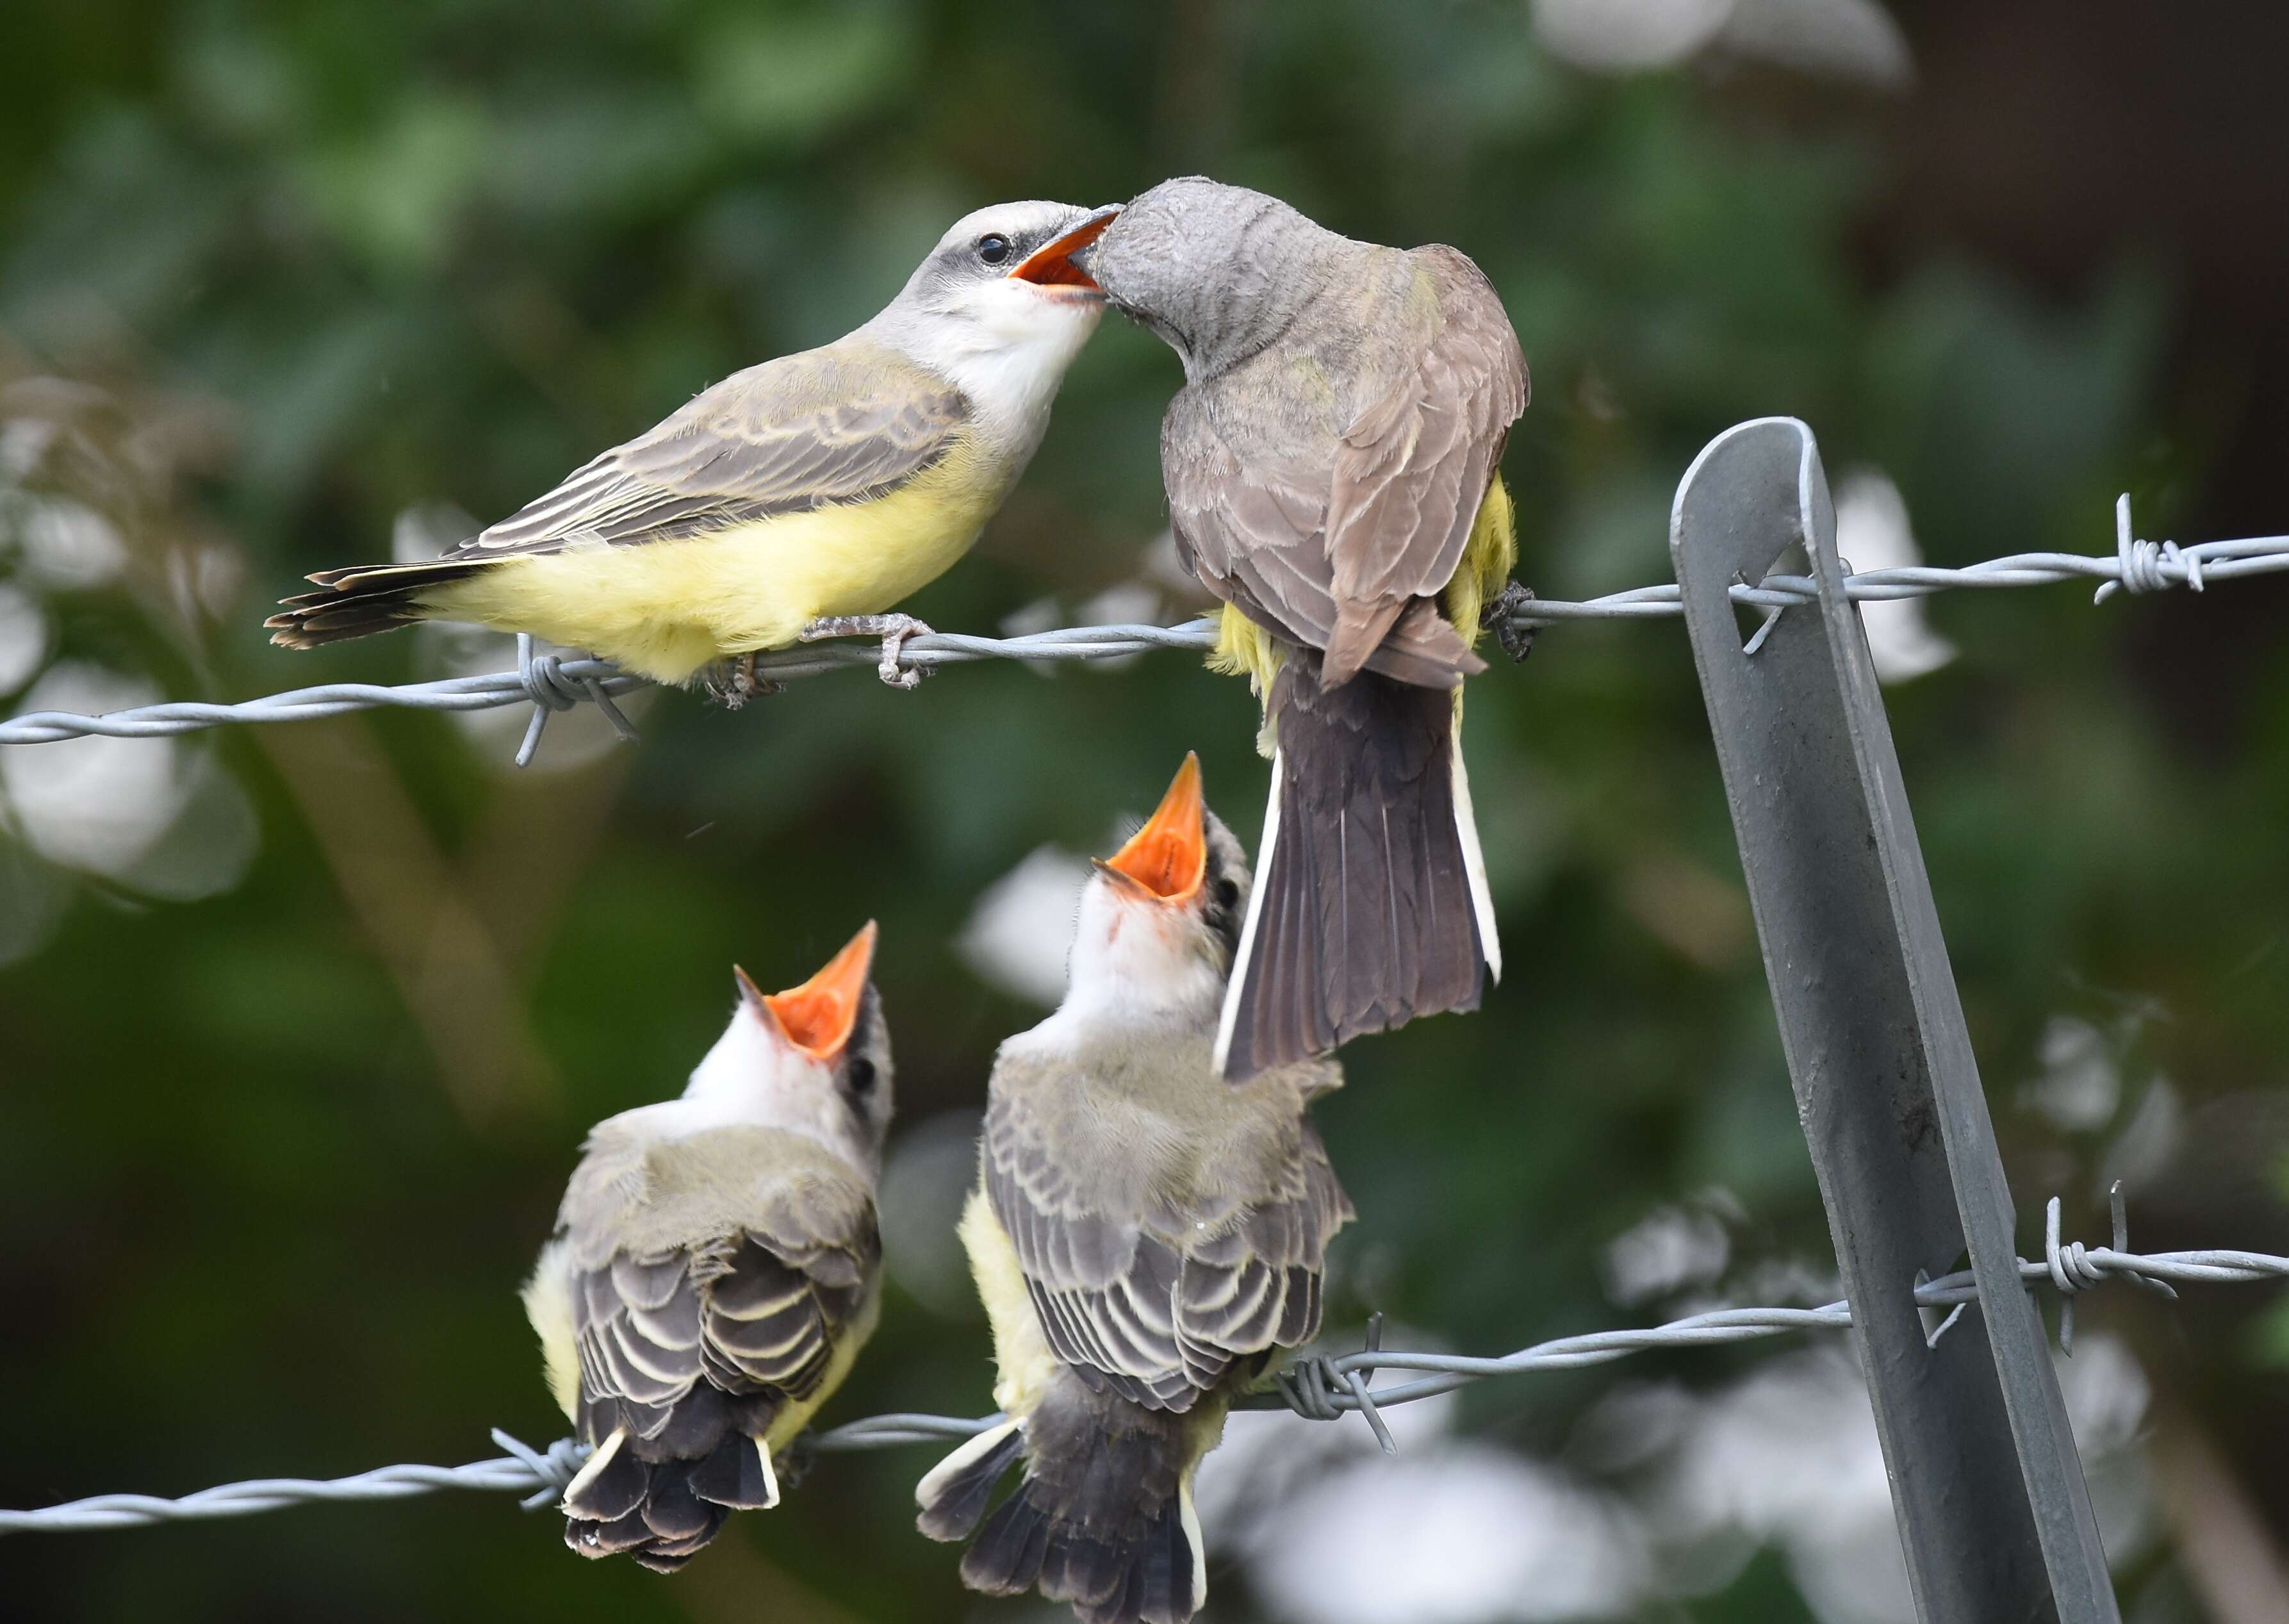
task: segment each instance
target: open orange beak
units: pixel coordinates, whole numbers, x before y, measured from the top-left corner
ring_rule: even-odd
[[[1113,858],[1096,860],[1097,869],[1135,894],[1170,904],[1182,904],[1196,895],[1203,883],[1206,864],[1205,814],[1200,770],[1196,753],[1189,752],[1155,813]]]
[[[870,971],[877,937],[877,924],[870,920],[822,969],[802,985],[776,994],[762,994],[742,969],[734,968],[744,994],[760,1006],[778,1031],[793,1046],[816,1060],[831,1061],[843,1050],[852,1035]]]
[[[1094,243],[1121,211],[1118,206],[1109,206],[1092,212],[1081,224],[1033,252],[1008,274],[1009,278],[1045,287],[1069,287],[1089,293],[1099,292],[1098,284],[1071,260],[1071,255]]]

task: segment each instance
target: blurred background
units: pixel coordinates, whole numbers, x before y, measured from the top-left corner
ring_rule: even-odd
[[[1192,170],[1272,190],[1348,234],[1464,248],[1501,289],[1534,367],[1535,402],[1508,447],[1530,585],[1565,598],[1666,579],[1665,512],[1692,453],[1736,419],[1793,412],[1818,430],[1857,565],[2112,549],[2111,502],[2130,490],[2141,535],[2186,541],[2289,530],[2289,12],[2101,2],[1885,8],[1870,0],[1193,0],[1137,8],[921,0],[403,0],[393,4],[14,0],[0,40],[0,700],[80,711],[503,667],[505,641],[429,629],[302,656],[268,648],[259,622],[307,569],[449,544],[737,367],[834,337],[880,305],[953,217],[1011,196],[1098,203]],[[0,752],[0,1505],[488,1456],[492,1425],[541,1444],[561,1434],[515,1297],[589,1122],[676,1091],[729,1007],[730,964],[786,986],[876,914],[902,1111],[884,1195],[892,1286],[881,1335],[827,1417],[990,1409],[987,1341],[949,1232],[993,1047],[1057,996],[1075,872],[1198,747],[1214,803],[1252,835],[1265,783],[1244,691],[1171,654],[1108,670],[969,666],[902,696],[848,673],[728,714],[678,693],[642,703],[633,749],[585,712],[556,720],[531,771],[508,768],[523,715],[401,715]],[[1472,688],[1468,747],[1511,967],[1484,1012],[1358,1043],[1320,1121],[1361,1214],[1338,1249],[1330,1341],[1387,1312],[1394,1341],[1483,1352],[1722,1302],[1822,1302],[1837,1290],[1684,637],[1674,623],[1565,627]],[[1867,617],[2030,1253],[2047,1196],[2094,1242],[2109,1181],[2126,1181],[2133,1245],[2289,1250],[2289,580],[2092,605],[2083,587],[1950,596]],[[1910,1619],[1865,1395],[1840,1336],[1509,1381],[1396,1414],[1403,1453],[1383,1460],[1360,1425],[1245,1417],[1204,1482],[1217,1622]],[[1051,1620],[1039,1603],[980,1603],[912,1526],[911,1487],[933,1450],[829,1458],[778,1514],[745,1517],[680,1577],[578,1560],[505,1494],[299,1509],[240,1522],[0,1541],[0,1614],[35,1620]],[[2289,1311],[2246,1286],[2092,1299],[2065,1378],[2128,1617],[2145,1624],[2281,1620],[2289,1531]],[[950,630],[1186,616],[1197,601],[1164,537],[1155,426],[1179,370],[1155,340],[1113,319],[1074,368],[1034,470],[969,561],[910,606]]]

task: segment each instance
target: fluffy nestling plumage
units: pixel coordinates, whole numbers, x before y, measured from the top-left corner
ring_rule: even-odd
[[[950,1455],[918,1486],[921,1531],[944,1540],[975,1536],[961,1568],[965,1583],[993,1594],[1027,1590],[1071,1603],[1086,1624],[1184,1624],[1206,1598],[1205,1554],[1191,1489],[1197,1463],[1217,1442],[1229,1404],[1279,1356],[1318,1333],[1327,1243],[1352,1213],[1305,1112],[1307,1102],[1341,1081],[1330,1062],[1270,1070],[1235,1089],[1217,1078],[1210,1058],[1214,1032],[1250,881],[1240,844],[1200,803],[1197,764],[1189,760],[1158,814],[1086,887],[1081,905],[1066,998],[1049,1020],[1003,1044],[992,1077],[977,1187],[961,1229],[993,1325],[1003,1422]],[[1022,1462],[1020,1484],[989,1512],[997,1484]]]
[[[844,1379],[878,1314],[881,1252],[873,1191],[893,1100],[889,1042],[868,972],[875,933],[871,923],[811,983],[766,997],[740,973],[732,1021],[678,1098],[621,1113],[594,1129],[523,1299],[543,1349],[552,1390],[593,1453],[563,1497],[567,1544],[589,1557],[625,1551],[648,1568],[673,1572],[712,1540],[730,1511],[778,1504],[780,1453]]]

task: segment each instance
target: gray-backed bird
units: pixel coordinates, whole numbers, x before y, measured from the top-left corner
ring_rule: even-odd
[[[1340,1071],[1324,1060],[1269,1070],[1234,1087],[1217,1078],[1210,1052],[1250,880],[1239,842],[1203,806],[1197,760],[1188,758],[1156,813],[1083,889],[1065,1001],[1047,1021],[1001,1045],[991,1079],[979,1175],[960,1227],[993,1333],[1002,1422],[953,1452],[918,1485],[921,1529],[941,1540],[976,1535],[961,1564],[965,1583],[985,1593],[1017,1594],[1036,1587],[1091,1624],[1183,1624],[1204,1602],[1207,1570],[1192,1490],[1194,1469],[1218,1440],[1231,1400],[1280,1354],[1317,1334],[1328,1241],[1353,1214],[1305,1111],[1310,1099],[1340,1085]],[[1022,1460],[1020,1485],[989,1513],[995,1485]]]
[[[551,1389],[592,1453],[563,1496],[567,1544],[589,1557],[625,1551],[654,1571],[674,1571],[714,1537],[731,1509],[771,1508],[779,1501],[779,1455],[843,1381],[878,1316],[881,1256],[874,1190],[893,1098],[890,1047],[870,975],[876,932],[871,922],[812,979],[788,991],[765,996],[736,970],[737,1002],[730,1024],[677,1098],[615,1115],[594,1128],[522,1299],[543,1349]]]
[[[1336,235],[1273,197],[1197,178],[1168,181],[1136,198],[1075,261],[1113,304],[1173,346],[1186,375],[1164,418],[1160,454],[1174,530],[1186,564],[1226,605],[1216,664],[1249,675],[1264,704],[1274,771],[1255,891],[1217,1041],[1217,1067],[1234,1081],[1430,1013],[1477,1007],[1485,965],[1500,975],[1500,950],[1457,736],[1463,679],[1483,666],[1471,650],[1487,608],[1526,595],[1506,583],[1516,555],[1511,503],[1497,470],[1509,427],[1526,407],[1527,376],[1517,338],[1490,283],[1465,255],[1443,245],[1401,251]]]
[[[983,209],[956,223],[881,313],[837,342],[752,367],[714,385],[649,432],[596,458],[536,501],[429,562],[326,569],[308,577],[322,590],[292,598],[268,622],[276,643],[302,649],[430,618],[475,622],[587,650],[659,682],[682,683],[708,666],[818,635],[885,634],[884,679],[902,687],[896,645],[916,624],[883,613],[953,565],[1009,495],[1041,440],[1062,377],[1101,316],[1102,298],[1068,257],[1101,230],[1111,212],[1031,201]],[[732,696],[753,687],[752,662],[733,668]]]

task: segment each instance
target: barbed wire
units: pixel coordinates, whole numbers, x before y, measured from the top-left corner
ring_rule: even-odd
[[[1371,1319],[1365,1346],[1354,1353],[1299,1357],[1269,1390],[1245,1396],[1237,1408],[1288,1410],[1308,1420],[1333,1421],[1350,1412],[1362,1414],[1385,1453],[1397,1451],[1380,1409],[1434,1397],[1485,1378],[1599,1365],[1658,1349],[1727,1345],[1805,1331],[1848,1328],[1853,1319],[1847,1302],[1811,1308],[1759,1307],[1714,1310],[1653,1327],[1603,1331],[1553,1339],[1502,1356],[1487,1357],[1383,1349],[1380,1315]],[[452,1488],[518,1493],[528,1512],[556,1502],[586,1457],[588,1447],[567,1437],[538,1451],[497,1428],[490,1434],[505,1456],[455,1467],[398,1464],[339,1479],[263,1478],[222,1485],[173,1500],[138,1494],[108,1494],[30,1510],[0,1511],[0,1533],[83,1532],[249,1515],[307,1503],[397,1500]],[[2060,1201],[2047,1204],[2044,1256],[2018,1262],[2019,1274],[2030,1288],[2047,1286],[2061,1295],[2060,1344],[2071,1353],[2074,1299],[2079,1293],[2118,1278],[2173,1299],[2178,1284],[2244,1283],[2289,1278],[2289,1257],[2235,1250],[2197,1250],[2145,1254],[2130,1252],[2119,1184],[2112,1191],[2113,1245],[2096,1248],[2060,1240]],[[822,1453],[846,1453],[968,1438],[1001,1421],[1000,1414],[974,1419],[889,1413],[809,1436],[802,1445]],[[1968,1270],[1918,1285],[1914,1297],[1920,1309],[1950,1310],[1927,1333],[1934,1346],[1979,1294]],[[1417,1372],[1418,1379],[1376,1391],[1370,1382],[1378,1371]]]
[[[528,702],[534,712],[515,760],[522,767],[532,759],[549,716],[584,703],[596,704],[623,739],[635,732],[613,699],[652,684],[605,661],[538,650],[530,637],[519,636],[519,664],[514,670],[394,686],[338,682],[230,704],[176,700],[94,716],[53,711],[28,712],[0,723],[0,744],[28,744],[86,736],[167,737],[218,727],[316,719],[383,707],[465,713]],[[1952,590],[2018,588],[2085,579],[2099,581],[2094,602],[2120,589],[2139,593],[2183,585],[2199,593],[2213,583],[2289,570],[2289,535],[2216,541],[2184,547],[2134,538],[2126,494],[2117,504],[2117,548],[2111,555],[2028,552],[1962,567],[1911,566],[1847,574],[1845,591],[1854,601],[1894,601]],[[1163,648],[1204,651],[1216,645],[1216,621],[1209,617],[1171,626],[1123,624],[1070,627],[1007,638],[930,632],[905,638],[895,665],[920,673],[991,658],[1043,663],[1115,659]],[[1576,601],[1531,600],[1510,622],[1520,631],[1579,621],[1667,618],[1683,614],[1679,588],[1667,582]],[[755,677],[773,684],[880,663],[872,642],[827,641],[762,654],[753,661]],[[1811,577],[1777,575],[1730,589],[1735,603],[1778,612],[1818,600]]]

